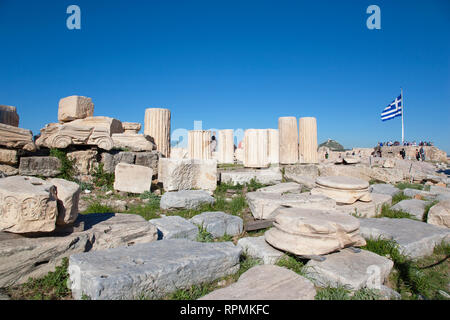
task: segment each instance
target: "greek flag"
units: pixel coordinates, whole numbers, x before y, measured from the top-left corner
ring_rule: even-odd
[[[381,119],[382,121],[386,121],[402,115],[402,94],[395,99],[395,100],[391,102],[391,104],[382,111],[381,115]]]

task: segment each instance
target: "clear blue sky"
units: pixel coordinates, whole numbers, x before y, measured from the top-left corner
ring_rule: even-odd
[[[378,0],[308,1],[193,0],[183,1],[162,0],[156,1],[70,0],[46,1],[0,0],[0,104],[18,106],[21,127],[31,129],[35,135],[47,123],[57,121],[58,99],[74,94],[92,97],[95,104],[95,115],[112,116],[124,121],[143,122],[146,107],[168,107],[172,112],[172,129],[180,128],[193,129],[193,120],[203,120],[203,128],[276,128],[279,116],[313,116],[317,118],[319,143],[331,137],[347,147],[371,147],[381,140],[401,140],[401,119],[381,122],[380,113],[399,93],[402,85],[405,96],[405,133],[408,140],[430,140],[450,154],[450,36],[450,1],[382,1]],[[67,30],[66,25],[66,9],[71,3],[81,7],[81,30]],[[381,9],[381,30],[369,30],[366,26],[366,7],[376,3]]]

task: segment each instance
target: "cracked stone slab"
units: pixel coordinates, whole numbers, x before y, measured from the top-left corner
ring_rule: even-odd
[[[180,190],[182,191],[168,192],[164,193],[161,198],[160,204],[160,208],[169,210],[172,209],[193,209],[198,207],[203,204],[214,204],[215,200],[207,191],[199,190]]]
[[[439,227],[422,222],[409,219],[372,218],[360,219],[360,234],[366,239],[377,239],[379,238],[393,240],[398,243],[400,251],[404,254],[412,258],[419,258],[433,254],[434,247],[438,245],[443,241],[447,243],[450,242],[450,231],[446,228]]]
[[[286,183],[282,183],[271,186],[261,188],[256,190],[256,192],[273,193],[277,194],[292,193],[297,193],[297,194],[301,193],[302,187],[302,185],[295,182],[284,182]]]
[[[377,283],[372,282],[377,276],[380,281],[379,285],[383,284],[387,279],[394,265],[392,261],[367,250],[362,250],[358,253],[354,253],[347,249],[338,252],[326,255],[326,259],[322,262],[311,260],[306,264],[306,274],[317,286],[324,287],[330,286],[332,287],[345,286],[352,290],[358,290],[362,288],[370,286]]]
[[[403,200],[390,208],[393,210],[398,211],[402,211],[408,213],[413,216],[417,218],[418,220],[422,220],[425,210],[427,203],[426,201],[415,199],[409,199],[407,200]]]
[[[193,285],[210,282],[238,271],[239,267],[239,259],[242,249],[229,242],[211,243],[203,243],[180,239],[169,239],[149,243],[130,246],[72,255],[69,260],[70,288],[75,299],[81,299],[84,294],[95,300],[113,300],[136,299],[140,297],[155,298],[161,298],[179,289],[189,288]]]
[[[236,235],[241,234],[243,230],[243,221],[240,217],[227,214],[223,212],[204,212],[198,215],[197,215],[190,219],[190,222],[198,226],[202,226],[215,238],[224,236],[225,234],[233,236]]]
[[[257,237],[247,237],[239,239],[238,245],[242,247],[244,252],[246,252],[248,256],[258,259],[262,260],[264,264],[275,264],[284,254],[284,252],[277,249],[273,247],[265,241],[265,235]]]
[[[254,267],[243,273],[237,282],[227,287],[216,290],[209,294],[198,300],[313,300],[316,294],[316,291],[312,282],[305,278],[286,268],[270,265],[260,265]]]
[[[391,196],[401,193],[401,190],[390,184],[374,184],[369,187],[370,192],[374,193],[390,195]]]
[[[183,239],[196,240],[198,233],[198,227],[189,221],[179,216],[166,216],[161,218],[148,220],[149,222],[157,227],[158,231],[158,239]]]

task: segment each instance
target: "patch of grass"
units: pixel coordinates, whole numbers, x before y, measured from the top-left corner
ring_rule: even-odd
[[[237,273],[232,276],[233,280],[236,281],[238,280],[240,276],[254,266],[262,264],[262,261],[258,259],[252,258],[245,253],[241,255],[240,260],[240,267]]]
[[[371,179],[369,182],[370,185],[377,184],[384,184],[385,182],[375,179]]]
[[[351,300],[379,300],[381,297],[381,295],[378,290],[375,289],[363,288],[358,290],[351,296]]]
[[[187,289],[179,289],[173,293],[168,296],[168,299],[173,300],[196,300],[206,295],[214,290],[216,286],[214,284],[210,284],[206,284],[194,285]]]
[[[114,213],[114,209],[108,206],[102,204],[98,202],[92,202],[94,203],[89,204],[88,208],[82,212],[82,214],[101,213]]]
[[[315,297],[315,300],[350,300],[350,290],[349,290],[344,287],[341,286],[336,288],[332,287],[320,288],[317,289],[317,293]]]
[[[61,265],[56,267],[54,272],[50,272],[42,278],[36,279],[29,278],[25,284],[9,290],[12,298],[14,299],[27,300],[54,300],[71,299],[71,292],[67,285],[67,283],[69,276],[67,272],[68,264],[68,259],[64,258]]]
[[[160,215],[159,210],[160,212],[159,203],[153,202],[151,202],[144,205],[132,205],[123,213],[130,214],[136,214],[141,216],[148,221],[148,220],[158,218],[160,218]]]
[[[411,199],[412,198],[407,196],[402,192],[395,194],[392,198],[392,205],[394,205],[400,202],[400,201],[405,200]]]
[[[246,200],[244,196],[240,195],[233,198],[232,198],[231,202],[228,203],[228,208],[224,209],[227,210],[228,210],[228,212],[234,215],[238,215],[240,213],[246,208],[248,207],[247,201]]]
[[[390,258],[394,263],[394,269],[390,276],[389,281],[392,287],[402,295],[402,299],[417,299],[421,298],[430,299],[445,299],[439,292],[441,290],[448,292],[448,284],[450,280],[449,273],[450,264],[448,260],[450,253],[450,245],[443,243],[435,247],[434,252],[431,256],[420,259],[411,259],[400,252],[396,243],[392,240],[374,239],[367,239],[367,245],[361,249],[368,250],[380,255]]]
[[[104,165],[103,163],[99,163],[98,167],[94,169],[92,173],[91,174],[93,178],[93,182],[96,187],[103,187],[107,189],[108,190],[113,190],[113,186],[115,177],[114,173],[109,173],[105,171],[104,170]]]
[[[233,240],[233,236],[226,234],[221,237],[215,239],[214,241],[219,242],[228,242]]]
[[[395,186],[401,190],[403,190],[407,188],[411,189],[422,190],[424,186],[422,184],[414,183],[400,182],[395,185]]]
[[[206,230],[207,229],[203,227],[203,225],[199,226],[198,227],[199,231],[197,236],[196,241],[201,242],[213,242],[214,240],[214,239],[211,233]]]
[[[254,178],[252,178],[249,183],[245,185],[247,187],[247,191],[250,192],[256,191],[256,190],[267,186],[267,185],[260,183]]]
[[[414,220],[418,220],[413,216],[406,212],[399,210],[392,210],[390,206],[386,204],[385,203],[382,207],[381,213],[376,217],[378,218],[385,217],[395,219],[406,218]]]
[[[303,260],[294,255],[289,254],[285,254],[276,264],[277,266],[284,267],[293,271],[300,275],[304,276],[305,274],[304,268],[304,264]]]
[[[74,165],[75,161],[69,159],[65,151],[58,149],[50,149],[50,156],[52,156],[57,158],[61,161],[61,165],[60,172],[57,176],[57,178],[60,178],[71,181],[75,181],[74,177],[75,173]]]
[[[432,207],[438,203],[440,201],[435,200],[426,204],[424,213],[422,221],[425,222],[427,222],[428,216],[429,211],[431,208]]]

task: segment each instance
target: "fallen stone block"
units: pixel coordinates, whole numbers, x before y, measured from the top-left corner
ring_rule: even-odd
[[[204,204],[214,204],[215,200],[208,192],[201,190],[180,190],[182,191],[171,192],[167,192],[162,195],[160,203],[160,208],[165,210],[176,209],[194,209]]]
[[[444,228],[435,226],[422,222],[409,219],[372,218],[360,219],[360,234],[366,239],[376,239],[380,238],[384,239],[393,240],[399,245],[400,252],[412,258],[418,258],[430,255],[432,254],[435,246],[441,244],[442,241],[446,242],[450,242],[450,231]]]
[[[421,197],[419,198],[430,199],[434,199],[436,196],[437,195],[430,192],[421,190],[407,188],[403,190],[404,195],[413,198],[419,196]]]
[[[156,148],[156,145],[146,136],[142,134],[121,133],[112,134],[112,139],[114,143],[114,147],[118,149],[122,148],[137,152],[146,151],[151,151]]]
[[[198,231],[198,227],[189,221],[179,216],[166,216],[161,218],[148,220],[149,222],[157,227],[158,231],[158,239],[187,239],[195,241],[197,239]]]
[[[352,177],[342,176],[321,176],[316,179],[316,187],[311,190],[311,194],[322,194],[334,199],[337,203],[348,204],[352,204],[358,200],[366,202],[371,202],[371,197],[368,189],[369,185],[366,181]]]
[[[282,174],[279,170],[267,169],[262,170],[258,170],[238,171],[231,171],[221,172],[221,182],[234,185],[241,185],[248,184],[253,179],[257,182],[262,184],[271,185],[281,183],[282,179]]]
[[[257,237],[248,237],[242,238],[238,240],[238,245],[242,247],[243,251],[249,256],[256,259],[260,259],[264,264],[275,264],[284,256],[284,252],[281,251],[273,247],[268,243],[266,241],[264,235]]]
[[[32,152],[36,151],[36,146],[33,140],[33,135],[31,131],[26,129],[18,128],[17,127],[1,123],[0,124],[0,145],[9,148],[19,149],[23,149]]]
[[[364,202],[358,201],[350,205],[337,205],[336,209],[345,213],[353,215],[359,217],[363,217],[367,218],[371,217],[375,217],[380,214],[381,214],[383,205],[392,205],[392,196],[385,194],[371,193],[372,201],[370,202]]]
[[[107,300],[136,299],[143,296],[156,299],[161,298],[179,289],[189,288],[193,285],[210,282],[238,271],[241,248],[235,246],[231,243],[202,243],[179,239],[169,239],[143,244],[138,244],[131,247],[124,247],[92,252],[70,255],[68,272],[70,276],[72,294],[75,299],[81,299],[84,294],[95,300]]]
[[[271,186],[261,188],[256,190],[258,192],[281,194],[288,193],[301,193],[302,187],[302,185],[295,182],[285,182],[287,183],[282,183]]]
[[[0,177],[7,177],[17,175],[19,174],[19,169],[12,166],[8,165],[0,164]]]
[[[56,190],[58,214],[56,222],[57,225],[67,225],[71,224],[76,221],[79,212],[78,208],[78,204],[81,191],[80,187],[77,183],[57,178],[55,178],[47,181],[52,184],[56,187]]]
[[[431,207],[428,213],[427,219],[427,223],[438,226],[450,228],[450,200],[444,200],[446,201],[442,201],[435,205]]]
[[[19,173],[20,175],[29,176],[34,176],[53,177],[57,176],[60,172],[61,162],[58,158],[54,157],[34,157],[20,157]]]
[[[215,190],[217,186],[217,160],[180,159],[160,158],[158,166],[158,180],[163,183],[164,191],[170,191],[199,189],[211,191]]]
[[[384,194],[389,195],[392,197],[397,194],[401,193],[401,190],[397,188],[392,185],[388,184],[374,184],[369,187],[370,192],[380,194]]]
[[[6,231],[16,233],[51,232],[55,229],[57,214],[57,200],[54,186],[44,180],[32,177],[15,176],[0,179],[0,204],[1,208],[0,215],[0,231]]]
[[[422,221],[422,220],[425,210],[427,203],[426,201],[415,199],[409,199],[407,200],[403,200],[391,207],[392,210],[397,211],[402,211],[407,213],[413,216],[419,220]]]
[[[147,167],[122,163],[119,163],[115,169],[115,174],[114,189],[120,191],[134,193],[139,194],[151,191],[151,185],[153,173],[152,169]]]
[[[0,163],[8,165],[15,165],[18,163],[17,154],[17,150],[11,149],[5,149],[1,148],[0,151]]]
[[[80,96],[75,95],[60,99],[59,103],[58,114],[58,121],[63,122],[67,122],[75,120],[93,116],[94,109],[94,105],[91,98]]]
[[[198,215],[197,215],[190,219],[190,222],[198,226],[201,226],[215,238],[221,237],[226,234],[232,236],[240,234],[243,232],[243,221],[240,217],[227,214],[223,212],[204,212]]]
[[[82,150],[70,152],[67,153],[67,158],[73,162],[73,166],[75,170],[75,175],[89,175],[93,174],[95,169],[98,167],[98,163],[97,159],[98,151],[90,149],[92,150]]]
[[[336,207],[336,201],[323,195],[312,195],[308,193],[294,194],[283,194],[281,195],[273,193],[255,192],[250,192],[245,195],[252,214],[255,219],[271,219],[275,217],[273,215],[275,210],[281,207],[311,208],[318,209],[331,209]]]
[[[227,287],[216,290],[198,300],[313,300],[316,294],[316,291],[312,282],[305,278],[288,269],[271,265],[260,265],[252,268],[242,274],[237,282]]]
[[[367,250],[362,250],[358,254],[346,249],[339,252],[330,254],[325,256],[325,260],[320,262],[311,260],[305,265],[306,274],[318,287],[332,287],[345,286],[351,290],[355,291],[367,287],[377,289],[386,281],[394,265],[392,261]]]
[[[12,106],[0,105],[0,123],[16,127],[20,126],[19,125],[19,115],[18,115],[16,107]]]

